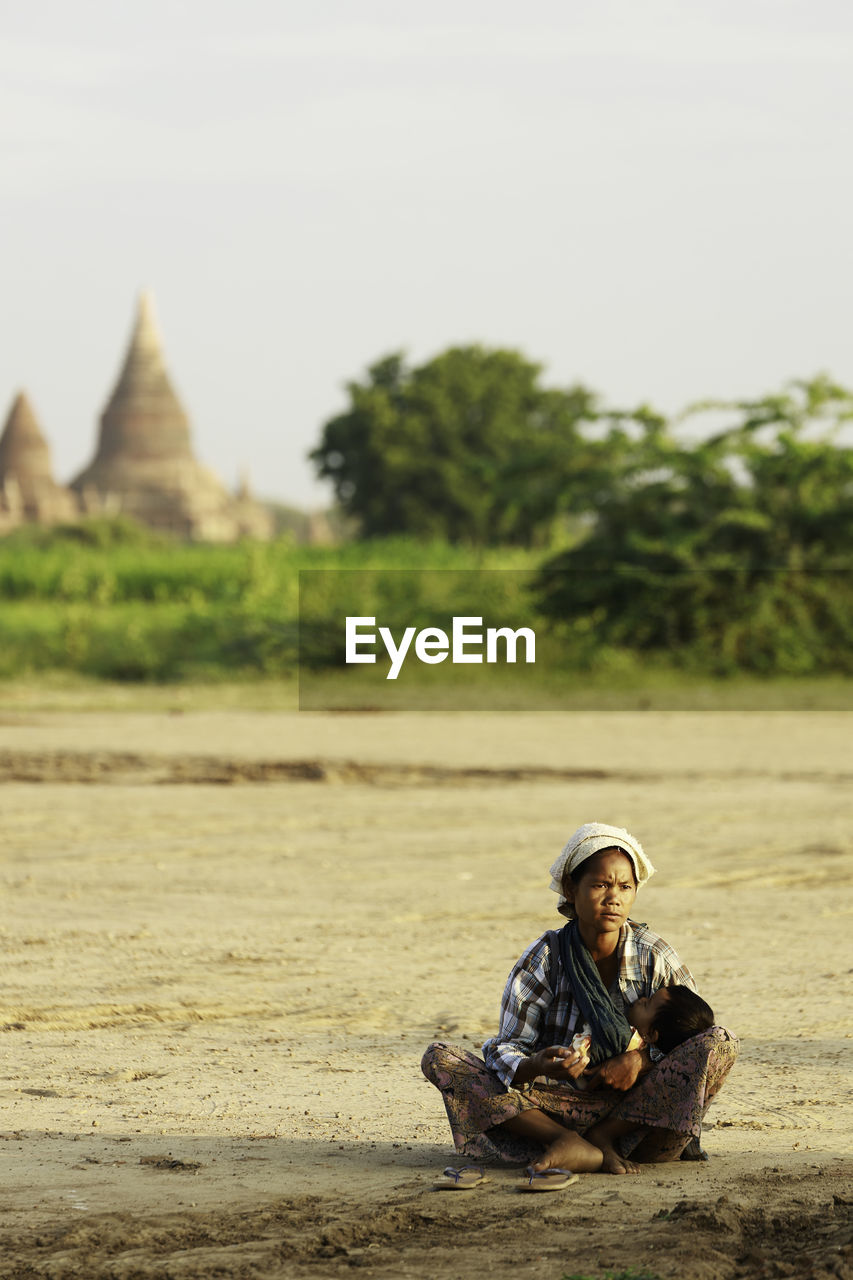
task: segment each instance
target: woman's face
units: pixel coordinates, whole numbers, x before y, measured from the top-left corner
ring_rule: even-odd
[[[616,848],[599,852],[582,865],[583,874],[576,885],[569,877],[564,888],[565,897],[573,904],[582,933],[591,932],[597,934],[618,932],[627,919],[637,894],[637,885],[632,864],[626,854]]]

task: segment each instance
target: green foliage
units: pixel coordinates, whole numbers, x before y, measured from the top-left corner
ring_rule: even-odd
[[[838,441],[840,429],[853,415],[853,396],[822,377],[758,401],[699,406],[695,412],[735,413],[741,420],[692,447],[662,429],[646,437],[643,469],[624,472],[600,500],[591,532],[583,542],[545,562],[538,583],[539,606],[585,654],[592,666],[601,651],[667,652],[674,660],[725,675],[738,670],[793,674],[853,671],[853,450]]]
[[[387,356],[369,369],[366,381],[348,383],[349,409],[325,424],[320,445],[311,455],[320,476],[332,480],[342,510],[357,520],[365,537],[407,534],[484,545],[542,543],[565,500],[565,486],[555,482],[555,475],[566,472],[581,421],[594,416],[593,397],[580,387],[561,392],[540,387],[540,367],[514,351],[469,347],[451,348],[420,367],[408,368],[401,353]]]
[[[344,489],[351,474],[366,486],[376,465],[374,535],[394,509],[403,522],[402,482],[414,484],[419,538],[400,535],[329,548],[295,546],[290,536],[271,543],[204,546],[172,542],[120,519],[18,531],[0,541],[0,677],[55,669],[132,682],[295,674],[300,569],[343,569],[353,571],[348,585],[315,579],[299,620],[318,666],[340,665],[344,611],[417,626],[438,625],[452,613],[483,615],[487,625],[533,626],[537,632],[537,665],[551,677],[582,671],[624,688],[646,671],[675,667],[702,675],[816,676],[853,674],[853,451],[842,434],[853,418],[853,395],[822,377],[756,401],[696,406],[677,432],[647,407],[628,414],[599,412],[585,393],[542,392],[537,368],[513,353],[465,348],[408,372],[398,356],[373,367],[368,387],[355,390],[388,409],[389,447],[402,420],[393,414],[415,407],[423,462],[403,442],[383,471],[374,421],[361,418],[367,448],[333,464]],[[530,548],[556,512],[574,512],[579,538],[539,566],[540,552]],[[713,413],[725,425],[697,442],[694,428]],[[442,572],[523,569],[517,576]],[[487,546],[493,536],[510,539],[514,545]],[[477,454],[485,422],[490,444]],[[344,414],[345,436],[359,424]]]
[[[286,677],[294,675],[297,660],[299,569],[356,569],[365,594],[353,602],[353,612],[385,613],[412,578],[407,570],[452,570],[497,567],[534,568],[533,556],[520,550],[489,552],[460,550],[443,543],[419,544],[406,538],[335,548],[296,547],[290,542],[203,546],[165,541],[136,530],[126,538],[91,535],[85,524],[58,529],[22,530],[0,542],[0,678],[48,670],[65,670],[117,681],[172,681],[236,677]],[[315,597],[315,609],[307,624],[341,633],[341,612],[330,615],[331,602]],[[413,606],[423,614],[430,603],[414,601]]]
[[[7,535],[3,545],[20,550],[36,548],[42,550],[58,547],[64,548],[71,544],[104,548],[121,546],[140,547],[162,546],[169,545],[170,540],[164,535],[153,532],[125,516],[95,517],[83,521],[44,526],[31,524],[25,525]]]
[[[341,620],[347,616],[375,617],[398,637],[408,625],[415,628],[440,627],[450,632],[454,615],[482,617],[485,625],[517,627],[530,624],[531,604],[529,586],[535,566],[519,564],[514,572],[505,562],[500,573],[484,569],[439,568],[425,564],[415,573],[380,566],[341,573],[324,572],[302,576],[300,596],[300,625],[302,661],[313,669],[345,666],[345,636]],[[447,669],[433,673],[442,681],[449,679]],[[468,667],[465,679],[472,678]]]

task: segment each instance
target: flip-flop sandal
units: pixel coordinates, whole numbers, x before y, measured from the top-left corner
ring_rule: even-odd
[[[437,1185],[442,1189],[471,1189],[482,1184],[488,1180],[481,1170],[475,1166],[464,1166],[459,1168],[451,1167],[444,1168],[444,1181]]]
[[[519,1186],[521,1191],[545,1192],[562,1190],[579,1181],[578,1175],[569,1170],[557,1168],[550,1168],[542,1171],[527,1169],[528,1179]]]

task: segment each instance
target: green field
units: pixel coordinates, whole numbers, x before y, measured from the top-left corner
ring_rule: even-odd
[[[183,682],[295,676],[299,569],[359,570],[359,612],[381,611],[387,591],[394,595],[409,570],[535,570],[537,560],[529,552],[456,548],[443,543],[421,544],[405,539],[349,544],[336,548],[309,548],[285,541],[217,546],[181,544],[160,539],[120,522],[103,522],[59,531],[23,530],[0,541],[0,679],[18,678],[42,672],[72,672],[82,676],[116,681]],[[328,623],[336,602],[326,601]]]
[[[444,625],[452,613],[478,614],[504,625],[536,627],[537,669],[507,669],[501,685],[502,707],[768,707],[838,708],[853,705],[853,683],[840,672],[803,676],[730,670],[722,678],[689,652],[643,651],[600,644],[594,617],[579,617],[562,626],[541,616],[531,585],[542,561],[542,549],[454,547],[442,542],[423,544],[401,538],[311,549],[288,541],[217,546],[177,544],[118,521],[50,530],[24,529],[0,541],[0,670],[5,702],[47,705],[138,705],[134,687],[145,690],[139,705],[168,707],[205,704],[283,707],[296,705],[299,624],[312,642],[312,679],[322,681],[327,706],[416,706],[445,710],[460,704],[490,707],[493,695],[485,669],[407,666],[405,682],[382,684],[380,702],[368,676],[383,678],[382,664],[358,672],[342,669],[342,616],[353,612],[417,626]],[[299,570],[310,570],[312,587],[299,616]]]

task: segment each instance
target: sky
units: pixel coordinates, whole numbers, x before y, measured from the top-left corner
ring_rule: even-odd
[[[18,389],[26,388],[52,449],[55,475],[67,482],[92,458],[99,420],[122,363],[140,289],[153,291],[169,369],[192,424],[196,454],[231,486],[244,466],[260,495],[312,509],[328,505],[332,496],[307,459],[327,419],[346,408],[346,383],[383,355],[403,349],[416,364],[457,343],[516,348],[543,365],[545,385],[585,384],[616,409],[648,403],[673,414],[695,399],[760,395],[822,370],[853,387],[853,9],[846,0],[478,0],[149,0],[142,6],[106,0],[0,0],[0,418]]]

